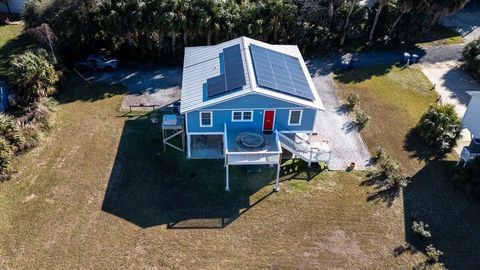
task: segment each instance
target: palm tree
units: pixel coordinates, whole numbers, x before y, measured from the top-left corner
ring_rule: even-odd
[[[420,2],[422,1],[414,0],[399,0],[396,6],[395,7],[399,10],[399,14],[394,22],[390,28],[388,33],[385,39],[385,43],[383,44],[386,46],[390,40],[391,36],[395,29],[397,25],[400,21],[403,16],[408,13],[412,10],[416,2]]]
[[[392,0],[378,0],[378,7],[375,16],[374,20],[369,36],[369,40],[372,40],[374,35],[375,30],[378,22],[378,20],[383,8]]]
[[[345,2],[350,4],[349,11],[346,18],[344,23],[342,27],[343,34],[342,35],[340,43],[340,46],[343,46],[344,43],[347,35],[349,23],[350,23],[350,18],[356,6],[358,5],[359,1],[360,0],[348,0]]]
[[[453,147],[460,136],[460,126],[461,122],[459,117],[455,110],[454,106],[450,104],[445,105],[439,104],[433,104],[422,117],[419,123],[418,128],[422,137],[428,142],[442,149],[446,144],[449,148]]]

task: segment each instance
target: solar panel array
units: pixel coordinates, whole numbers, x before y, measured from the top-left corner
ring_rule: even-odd
[[[212,97],[218,95],[228,92],[236,90],[244,86],[246,83],[240,46],[239,44],[223,49],[223,53],[220,54],[221,75],[217,76],[207,79],[207,89],[208,97]]]
[[[259,86],[291,95],[310,100],[314,100],[313,94],[299,60],[298,58],[258,46],[251,44],[250,49],[253,61],[256,79]]]

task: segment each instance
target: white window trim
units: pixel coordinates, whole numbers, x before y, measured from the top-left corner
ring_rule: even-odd
[[[212,111],[200,111],[199,114],[199,126],[202,127],[212,127],[213,125],[213,115]],[[210,125],[203,125],[202,122],[202,114],[203,114],[206,113],[210,114]]]
[[[289,110],[288,123],[289,126],[300,126],[302,122],[303,114],[303,110]],[[291,118],[292,112],[295,112],[298,111],[300,112],[299,121],[299,123],[291,123]]]
[[[253,121],[253,117],[254,115],[253,111],[242,111],[236,110],[231,112],[231,121],[234,122],[251,122]],[[244,116],[245,112],[250,112],[251,116],[251,118],[247,120],[244,119]],[[241,113],[241,119],[234,119],[234,113]]]

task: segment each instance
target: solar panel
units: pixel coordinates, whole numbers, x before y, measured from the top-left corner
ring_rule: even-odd
[[[223,49],[223,51],[225,62],[226,87],[226,90],[229,91],[237,89],[245,85],[246,84],[243,64],[241,52],[239,44]]]
[[[255,45],[250,45],[250,49],[253,61],[255,74],[257,80],[257,84],[260,86],[309,100],[313,100],[314,96],[298,58]]]
[[[207,87],[208,97],[210,97],[218,95],[226,92],[225,76],[224,75],[221,75],[217,76],[207,79]]]
[[[207,79],[207,89],[208,97],[211,97],[222,94],[227,92],[236,90],[244,86],[246,83],[240,46],[239,44],[223,49],[223,52],[219,54],[220,68],[220,75]]]

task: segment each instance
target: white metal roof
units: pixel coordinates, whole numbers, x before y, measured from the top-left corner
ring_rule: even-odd
[[[211,46],[189,47],[185,48],[185,52],[182,83],[180,112],[184,113],[204,107],[209,106],[244,95],[252,93],[256,93],[304,106],[320,110],[325,110],[323,105],[299,50],[296,45],[272,45],[252,39],[244,37],[240,37],[220,44]],[[251,56],[249,48],[249,44],[252,44],[266,48],[285,54],[293,56],[299,59],[311,90],[314,96],[314,101],[307,100],[280,92],[260,87],[257,85]],[[246,84],[242,89],[209,100],[203,101],[203,85],[208,78],[214,77],[220,75],[219,56],[223,49],[237,44],[240,45],[241,52],[244,69]]]
[[[480,138],[480,91],[478,92],[470,92],[468,93],[472,95],[472,97],[468,105],[468,107],[463,119],[463,123],[464,127],[468,129],[473,136],[477,138]]]

